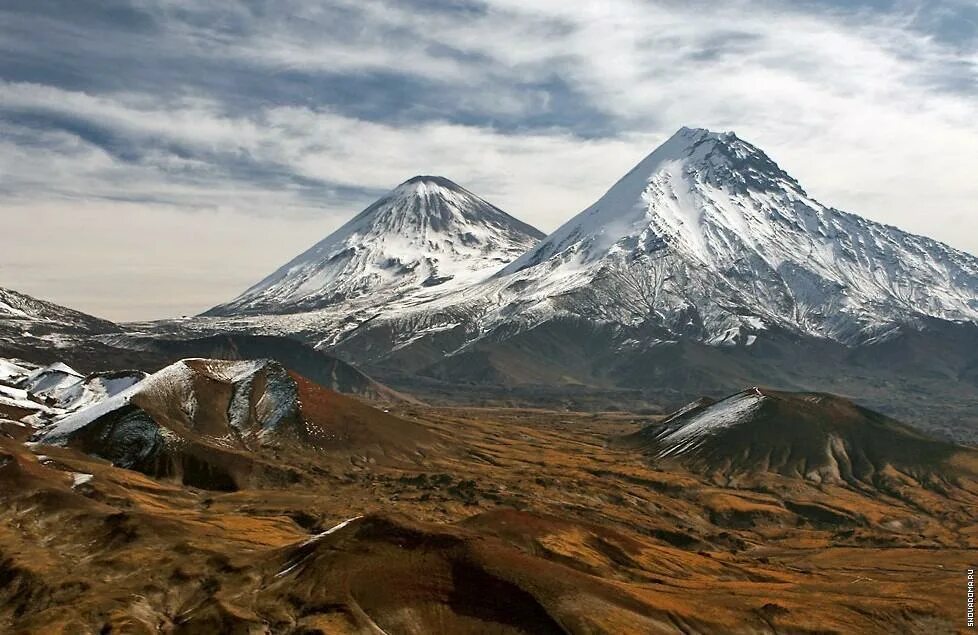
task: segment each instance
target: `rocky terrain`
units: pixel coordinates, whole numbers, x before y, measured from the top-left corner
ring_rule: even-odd
[[[903,471],[891,480],[833,478],[823,469],[819,478],[777,462],[750,462],[750,470],[705,470],[693,463],[661,461],[661,446],[634,440],[669,438],[717,406],[705,401],[667,419],[621,413],[579,414],[541,410],[440,408],[404,403],[382,410],[292,378],[291,384],[269,364],[230,365],[191,360],[165,373],[187,376],[200,407],[192,421],[184,408],[170,419],[153,409],[159,377],[150,376],[130,400],[158,425],[189,438],[227,439],[228,448],[268,467],[229,488],[223,476],[201,470],[190,483],[183,472],[124,469],[99,455],[105,448],[58,440],[57,424],[36,443],[0,438],[0,629],[16,632],[525,633],[810,633],[952,633],[963,624],[962,564],[978,556],[973,510],[978,502],[978,463],[972,450],[948,445],[917,459],[942,475],[938,483],[905,466],[900,454],[874,453],[878,424],[926,448],[929,443],[892,421],[827,396],[764,394],[755,413],[734,403],[722,407],[740,412],[727,429],[763,427],[768,444],[815,442],[807,451],[818,456],[825,407],[849,417],[826,428],[841,435],[848,457],[873,456]],[[229,393],[256,398],[260,374],[273,375],[265,385],[298,388],[302,443],[290,443],[286,432],[295,410],[256,408],[234,431],[211,428]]]

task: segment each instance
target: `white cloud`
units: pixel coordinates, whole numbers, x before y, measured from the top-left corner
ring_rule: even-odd
[[[126,96],[118,98],[97,97],[33,84],[0,84],[0,107],[78,118],[86,126],[99,126],[128,135],[128,142],[148,153],[139,163],[119,159],[97,146],[61,130],[42,133],[37,146],[27,147],[0,140],[0,164],[10,180],[22,182],[29,198],[43,199],[49,193],[76,198],[150,198],[195,208],[209,208],[224,200],[226,208],[253,213],[283,215],[282,204],[289,192],[262,189],[221,176],[219,171],[226,157],[243,156],[259,165],[285,165],[293,175],[344,186],[385,190],[418,173],[446,174],[489,198],[519,207],[551,228],[576,206],[585,189],[606,184],[601,168],[614,156],[623,169],[656,140],[652,137],[584,141],[567,132],[553,131],[506,134],[484,128],[442,122],[396,125],[360,120],[328,110],[277,106],[235,118],[221,113],[217,104],[194,100],[151,105]],[[182,157],[156,149],[173,143],[218,154],[210,161]],[[314,209],[329,203],[295,199],[292,206]],[[186,182],[176,177],[181,173],[204,178],[200,183]],[[543,158],[561,156],[561,169]],[[59,178],[53,179],[42,165],[54,166]]]
[[[978,81],[963,90],[941,90],[936,87],[952,66],[960,80],[978,79],[976,57],[944,46],[934,38],[908,29],[915,12],[893,15],[840,13],[815,15],[761,3],[726,3],[723,7],[614,0],[598,3],[491,1],[488,17],[438,31],[456,48],[476,52],[522,73],[557,73],[617,120],[622,136],[644,134],[661,139],[682,124],[734,130],[764,148],[824,202],[942,239],[978,253],[978,236],[961,220],[975,212],[978,188],[978,140]],[[541,36],[546,23],[565,25]],[[616,175],[603,170],[600,174],[609,185]],[[587,198],[565,214],[589,203]],[[518,188],[540,188],[536,182]],[[600,187],[587,188],[596,196]],[[633,161],[643,154],[637,147]]]

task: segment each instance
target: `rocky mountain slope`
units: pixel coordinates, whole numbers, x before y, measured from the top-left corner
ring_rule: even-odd
[[[122,329],[111,322],[85,314],[81,312],[35,298],[10,289],[0,288],[0,339],[17,339],[39,337],[51,334],[96,334],[117,332]]]

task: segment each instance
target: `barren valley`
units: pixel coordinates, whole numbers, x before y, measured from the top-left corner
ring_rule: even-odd
[[[875,486],[825,483],[761,471],[744,477],[737,485],[672,464],[660,465],[639,451],[609,448],[609,440],[658,424],[652,418],[619,413],[579,414],[541,410],[436,408],[404,404],[371,411],[376,438],[347,440],[326,448],[291,444],[258,450],[255,459],[277,465],[289,483],[256,480],[233,491],[215,491],[117,468],[75,450],[3,440],[0,467],[2,510],[0,628],[14,632],[359,633],[887,632],[924,633],[954,632],[963,611],[961,566],[978,558],[973,510],[978,502],[976,453],[962,450],[947,458],[943,483],[919,482],[895,472]],[[408,453],[384,449],[385,435],[398,434],[398,447]],[[383,415],[404,425],[397,431],[383,425]]]

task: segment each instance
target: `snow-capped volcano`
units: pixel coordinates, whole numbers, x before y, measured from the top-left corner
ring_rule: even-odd
[[[233,301],[211,310],[209,315],[252,315],[266,313],[289,313],[341,307],[345,313],[374,310],[398,302],[419,302],[483,280],[536,244],[544,234],[518,220],[444,177],[417,176],[398,186],[306,252],[298,256]]]
[[[596,202],[540,242],[532,230],[457,187],[434,179],[411,179],[327,239],[218,313],[243,317],[200,322],[202,328],[237,328],[297,336],[383,373],[390,369],[434,377],[503,384],[563,382],[634,387],[640,381],[672,382],[684,396],[692,384],[697,392],[782,379],[797,368],[796,354],[827,382],[838,376],[864,378],[873,372],[849,359],[874,360],[888,349],[883,345],[859,354],[855,349],[928,332],[906,363],[918,365],[934,351],[954,351],[953,342],[971,342],[978,323],[978,259],[947,245],[823,205],[758,148],[731,134],[684,127],[637,165]],[[963,358],[955,376],[967,376],[970,362]],[[791,387],[816,388],[800,376]]]
[[[937,242],[821,205],[759,149],[731,134],[684,127],[634,168],[595,203],[500,272],[497,282],[519,290],[508,303],[520,306],[520,312],[545,318],[559,311],[629,323],[652,321],[711,343],[734,343],[752,338],[751,334],[772,324],[854,344],[876,337],[890,328],[926,316],[947,320],[978,321],[978,259]]]

